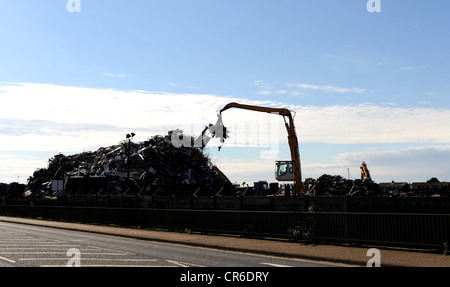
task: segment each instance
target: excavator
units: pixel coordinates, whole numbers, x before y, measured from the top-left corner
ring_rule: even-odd
[[[360,168],[361,170],[361,178],[362,182],[364,180],[369,180],[371,181],[372,179],[366,163],[364,162],[363,162]]]
[[[273,108],[249,105],[248,105],[233,102],[228,104],[220,110],[218,123],[216,126],[224,127],[221,117],[222,113],[232,108],[242,109],[273,114],[277,114],[283,117],[288,135],[288,140],[291,156],[291,161],[276,161],[276,172],[275,176],[277,180],[283,182],[290,181],[294,181],[293,194],[295,196],[302,195],[304,190],[304,186],[302,181],[301,164],[299,150],[299,146],[294,123],[294,119],[290,110],[283,108]],[[221,139],[222,143],[227,136],[225,131],[225,137]]]

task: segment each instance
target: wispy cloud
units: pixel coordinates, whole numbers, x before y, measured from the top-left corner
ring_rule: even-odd
[[[291,87],[295,87],[303,89],[307,89],[311,90],[322,91],[328,93],[337,93],[341,94],[346,93],[354,93],[361,94],[365,93],[365,90],[360,88],[344,88],[335,86],[325,85],[315,85],[303,83],[301,84],[290,84]]]
[[[119,78],[125,78],[128,76],[126,75],[121,73],[117,74],[114,73],[104,72],[103,75],[108,77]]]
[[[274,92],[270,90],[262,90],[254,93],[258,95],[263,95],[267,96],[272,94]]]
[[[316,85],[304,83],[300,84],[296,83],[289,83],[282,87],[277,89],[273,88],[272,85],[260,80],[256,80],[258,81],[254,81],[254,86],[258,88],[258,91],[255,92],[255,94],[260,95],[289,95],[303,95],[306,93],[305,90],[311,90],[318,91],[326,93],[351,94],[364,94],[367,90],[360,88],[345,88],[336,86],[326,85]]]
[[[420,65],[416,66],[402,66],[401,65],[400,70],[407,71],[417,71],[422,70],[427,68],[427,66],[425,65]]]
[[[270,95],[273,93],[273,89],[272,86],[261,80],[258,80],[254,81],[253,85],[259,89],[259,91],[255,92],[255,94],[260,95]]]

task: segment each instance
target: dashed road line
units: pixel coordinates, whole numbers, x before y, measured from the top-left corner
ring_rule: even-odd
[[[88,247],[93,248],[100,250],[110,251],[114,252],[118,252],[128,255],[136,255],[133,253],[127,252],[115,250],[114,249],[110,249],[101,247],[92,246],[88,246]],[[84,249],[82,250],[87,250],[85,249]]]
[[[177,265],[179,267],[207,267],[205,266],[204,266],[196,264],[183,262],[179,261],[171,260],[166,260],[167,262]]]
[[[0,254],[7,254],[11,255],[28,254],[59,254],[63,253],[61,251],[57,252],[52,251],[48,252],[44,251],[37,251],[35,252],[0,252]],[[82,253],[85,255],[100,255],[117,256],[124,256],[129,254],[119,253],[97,253],[91,252],[89,253]]]
[[[81,257],[79,260],[82,262],[79,267],[207,267],[201,265],[174,260],[157,259],[147,258],[136,258],[136,254],[134,253],[89,245],[85,239],[74,239],[67,241],[47,238],[40,236],[33,237],[22,233],[7,232],[3,233],[0,229],[0,260],[8,263],[20,265],[47,267],[67,267],[68,260],[72,259],[66,254],[67,248],[77,248],[80,252]]]
[[[270,263],[260,263],[263,265],[267,265],[273,267],[294,267],[292,266],[285,265]]]
[[[0,256],[0,260],[1,260],[11,263],[15,264],[17,262],[15,261],[11,259],[10,259]]]
[[[81,258],[82,261],[111,261],[109,260],[128,262],[156,262],[159,260],[155,259],[131,259],[127,258],[123,259],[111,258]],[[50,261],[63,260],[67,261],[67,258],[21,258],[17,260],[20,261],[38,261],[36,260],[43,261]]]
[[[128,268],[151,268],[160,267],[158,268],[165,267],[174,267],[174,266],[154,265],[120,265],[116,264],[112,265],[87,265],[83,264],[79,266],[82,268]],[[40,265],[40,267],[47,268],[64,267],[68,267],[65,265]]]

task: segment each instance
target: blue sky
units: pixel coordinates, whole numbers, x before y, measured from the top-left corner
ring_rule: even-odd
[[[450,131],[447,123],[450,118],[449,92],[450,5],[449,1],[397,0],[381,0],[381,13],[368,13],[365,0],[286,0],[276,1],[254,0],[126,1],[80,0],[81,12],[69,13],[66,8],[67,1],[0,0],[0,7],[0,142],[0,182],[22,181],[37,168],[44,167],[48,158],[57,152],[72,153],[116,143],[131,129],[139,130],[137,140],[176,128],[188,122],[195,126],[215,121],[215,111],[230,100],[291,108],[297,112],[296,122],[300,141],[304,177],[317,177],[324,173],[358,177],[361,162],[366,161],[376,181],[424,181],[434,176],[442,180],[450,180]],[[273,180],[273,158],[261,157],[260,152],[268,147],[233,142],[218,152],[214,147],[209,151],[216,162],[233,181]],[[259,116],[245,111],[232,111],[226,120],[237,130],[242,130],[245,122]],[[290,158],[281,126],[278,158]],[[124,113],[122,107],[129,107],[133,112]]]

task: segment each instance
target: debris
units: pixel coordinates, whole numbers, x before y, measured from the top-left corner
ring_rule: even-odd
[[[44,194],[48,197],[52,191],[51,186],[52,180],[64,180],[64,192],[70,194],[81,193],[138,194],[149,194],[165,192],[169,194],[171,190],[188,192],[202,190],[196,194],[212,195],[218,193],[225,194],[235,193],[234,188],[222,173],[211,163],[209,158],[204,154],[202,148],[181,146],[177,143],[172,145],[172,130],[165,136],[160,135],[154,136],[141,143],[135,143],[127,140],[116,145],[100,148],[94,152],[85,152],[68,156],[59,154],[50,159],[47,168],[37,170],[29,180],[27,190],[31,191],[27,195],[31,197]],[[47,182],[51,183],[48,189]]]
[[[331,196],[344,196],[348,195],[352,196],[361,195],[374,195],[379,193],[380,189],[379,185],[370,180],[366,179],[362,180],[358,179],[352,180],[343,178],[343,177],[338,175],[334,176],[324,174],[317,179],[309,178],[305,180],[305,195],[317,196],[321,195],[322,196],[326,195]]]

